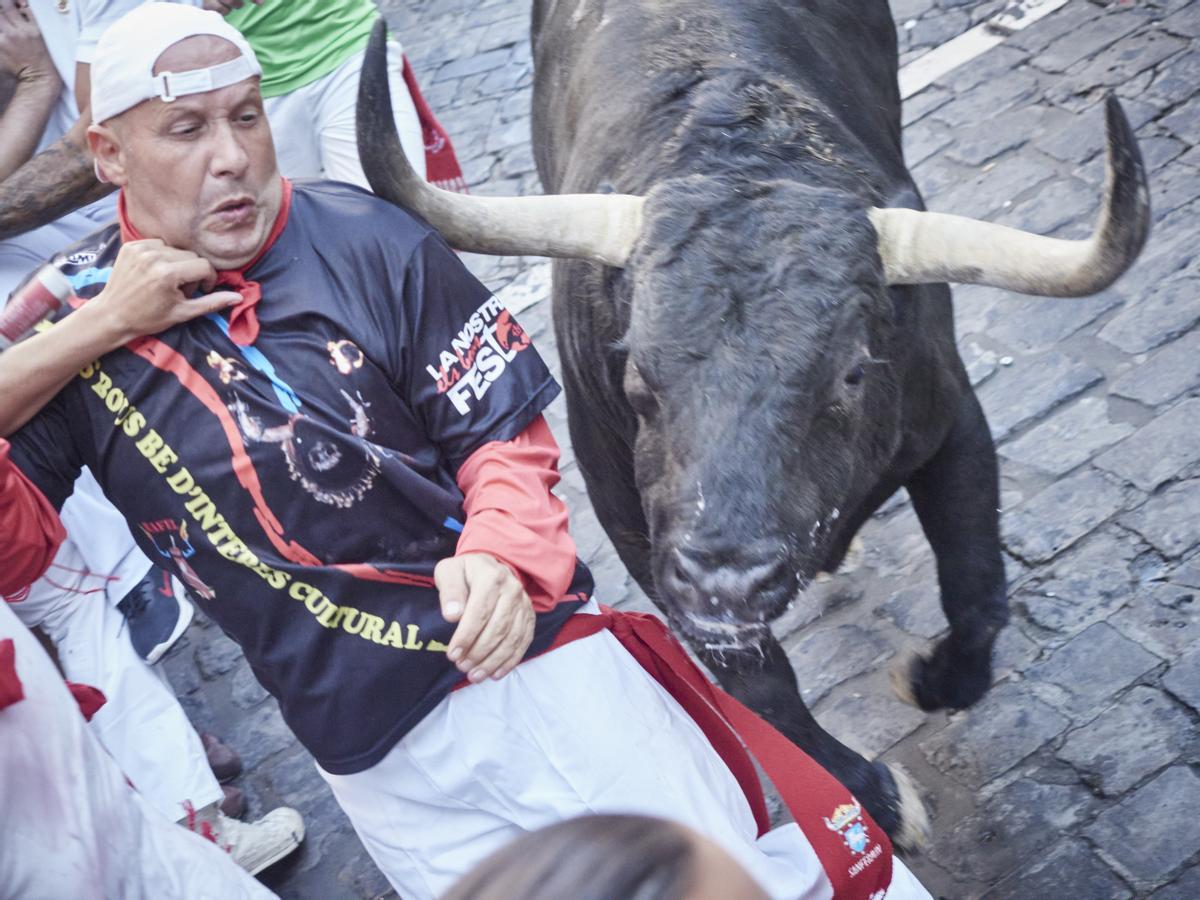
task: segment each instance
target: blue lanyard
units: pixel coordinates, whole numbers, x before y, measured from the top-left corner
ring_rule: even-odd
[[[302,403],[295,391],[278,376],[273,365],[265,355],[252,345],[241,345],[234,343],[244,359],[252,366],[267,377],[271,382],[276,395],[283,407],[291,413],[299,413]],[[215,313],[211,313],[206,316],[218,325],[225,334],[229,337],[229,324],[225,318]]]

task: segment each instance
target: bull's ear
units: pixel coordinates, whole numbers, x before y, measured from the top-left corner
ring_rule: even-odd
[[[1148,237],[1151,219],[1147,178],[1135,136],[1117,99],[1110,94],[1106,102],[1107,138],[1107,168],[1104,202],[1096,228],[1088,239],[1075,241],[1049,238],[991,223],[958,216],[896,208],[873,209],[868,212],[878,234],[878,247],[888,284],[912,284],[947,282],[987,284],[1027,294],[1072,297],[1094,294],[1107,288],[1134,263]]]
[[[587,194],[520,197],[472,197],[436,188],[417,175],[405,156],[395,128],[387,68],[387,25],[381,17],[374,26],[361,72],[357,106],[357,140],[361,162],[372,190],[379,196],[419,214],[459,250],[500,255],[529,255],[588,259],[612,266],[623,267],[641,233],[643,197],[623,194]]]

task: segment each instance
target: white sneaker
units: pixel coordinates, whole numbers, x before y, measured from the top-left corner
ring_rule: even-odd
[[[298,848],[305,835],[304,821],[298,811],[285,807],[278,807],[254,822],[243,822],[227,817],[211,805],[195,814],[192,830],[207,837],[228,852],[236,863],[250,874],[255,875],[287,856]]]

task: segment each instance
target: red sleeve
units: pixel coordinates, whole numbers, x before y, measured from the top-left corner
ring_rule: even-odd
[[[521,578],[537,612],[552,609],[565,594],[575,573],[577,549],[568,531],[567,507],[550,491],[559,480],[557,467],[560,451],[544,418],[539,416],[513,440],[487,443],[471,454],[458,470],[457,482],[464,495],[466,521],[457,546],[457,553],[486,552],[508,565]]]
[[[6,596],[17,593],[37,580],[48,568],[66,535],[55,509],[38,488],[32,484],[9,458],[10,443],[0,438],[0,533],[4,536],[0,543],[0,595]]]

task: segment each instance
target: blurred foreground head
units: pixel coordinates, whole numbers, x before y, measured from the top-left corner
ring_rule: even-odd
[[[731,856],[706,838],[683,826],[666,820],[634,815],[595,815],[571,819],[523,836],[485,859],[444,895],[443,900],[591,900],[767,900],[767,895]]]

